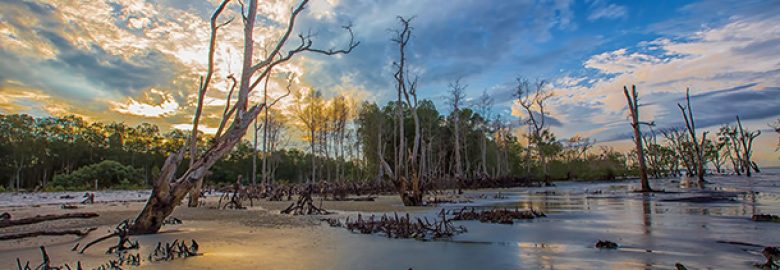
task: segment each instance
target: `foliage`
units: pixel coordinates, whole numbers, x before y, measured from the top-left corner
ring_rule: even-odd
[[[85,166],[78,169],[68,174],[59,174],[54,176],[52,184],[55,186],[60,186],[66,189],[81,189],[94,186],[97,182],[98,188],[110,188],[114,187],[125,188],[131,188],[143,185],[142,171],[131,166],[127,166],[115,161],[109,160],[105,160],[98,163]]]

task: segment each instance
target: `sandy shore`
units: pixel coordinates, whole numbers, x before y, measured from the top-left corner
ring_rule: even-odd
[[[94,212],[100,215],[96,218],[84,219],[71,219],[50,221],[28,225],[0,228],[0,234],[15,233],[43,230],[54,230],[95,228],[108,229],[126,219],[133,219],[145,204],[142,200],[131,202],[101,202],[86,205],[76,204],[78,209],[62,209],[61,204],[54,204],[4,207],[0,207],[0,213],[8,212],[14,220],[39,215],[85,212]],[[253,206],[249,206],[249,201],[245,202],[248,209],[244,210],[216,209],[218,197],[205,197],[205,206],[196,208],[181,206],[177,207],[171,216],[181,219],[185,224],[189,221],[216,221],[222,223],[231,223],[251,227],[277,228],[307,226],[320,224],[320,216],[295,216],[279,214],[280,210],[287,208],[293,201],[254,201]],[[315,197],[315,204],[333,212],[337,215],[342,215],[358,212],[378,213],[387,212],[412,212],[429,210],[431,207],[404,207],[398,196],[383,195],[376,197],[374,201],[328,201]],[[62,243],[76,240],[77,236],[43,236],[18,240],[0,241],[0,250],[14,249]],[[91,234],[103,234],[100,230]]]

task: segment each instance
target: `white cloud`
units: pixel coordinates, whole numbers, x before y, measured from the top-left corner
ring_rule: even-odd
[[[590,129],[600,129],[606,125],[625,122],[625,98],[622,92],[623,86],[636,85],[643,99],[652,99],[655,93],[671,93],[675,96],[684,97],[684,90],[689,87],[694,94],[752,84],[756,85],[745,91],[760,91],[764,88],[780,86],[780,61],[771,56],[780,55],[780,20],[753,21],[734,20],[720,27],[704,29],[694,33],[685,39],[660,38],[652,41],[640,42],[637,46],[600,53],[592,56],[583,63],[584,67],[595,70],[601,76],[591,80],[572,83],[572,79],[566,77],[559,79],[555,86],[558,93],[556,97],[557,106],[590,104],[591,108],[598,109],[598,113],[586,120]],[[649,121],[656,116],[671,112],[661,111],[659,107],[648,106],[643,109],[643,116]]]
[[[218,128],[209,127],[205,125],[201,122],[198,126],[198,130],[207,134],[216,134]],[[186,123],[182,124],[175,124],[171,126],[172,128],[185,131],[192,131],[192,124],[190,123]]]
[[[124,103],[111,102],[113,106],[113,110],[120,113],[145,117],[158,118],[175,114],[179,108],[179,104],[168,94],[151,88],[150,93],[160,98],[161,102],[158,104],[153,104],[140,102],[132,98],[128,98],[128,102]],[[148,94],[144,97],[147,99],[154,99]]]
[[[603,5],[595,7],[594,9],[587,18],[589,21],[593,21],[601,19],[617,19],[624,18],[628,15],[627,12],[627,8],[623,6],[614,4],[610,4],[608,5]]]

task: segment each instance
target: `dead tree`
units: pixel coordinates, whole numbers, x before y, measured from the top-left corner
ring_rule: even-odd
[[[449,84],[450,92],[449,101],[452,107],[451,118],[452,116],[453,126],[454,140],[455,177],[458,182],[462,181],[463,176],[463,167],[461,163],[461,145],[460,122],[460,107],[466,94],[464,92],[467,85],[461,83],[460,79],[459,79]]]
[[[534,90],[527,79],[518,78],[514,95],[517,100],[519,105],[526,111],[527,117],[526,123],[529,127],[530,131],[529,138],[529,148],[531,143],[535,144],[542,168],[542,171],[545,182],[548,182],[549,178],[545,153],[542,148],[544,143],[543,133],[547,130],[546,123],[547,113],[545,110],[545,104],[547,100],[553,96],[553,92],[548,91],[547,82],[543,80],[537,80],[534,84]]]
[[[487,164],[487,140],[490,133],[492,133],[490,126],[490,112],[492,108],[493,100],[487,93],[485,90],[482,94],[478,99],[477,104],[477,108],[483,120],[480,123],[480,129],[482,132],[481,136],[480,153],[481,155],[480,170],[481,168],[480,177],[490,178],[490,174],[488,173]]]
[[[635,85],[632,85],[632,89],[630,93],[628,88],[624,86],[624,94],[627,100],[627,103],[631,118],[631,125],[633,129],[634,137],[634,143],[635,143],[639,166],[639,170],[641,185],[641,192],[652,192],[652,189],[649,184],[643,144],[641,129],[640,125],[649,123],[640,122],[638,98],[638,92]]]
[[[704,167],[705,163],[704,151],[704,145],[708,132],[705,131],[702,136],[701,143],[698,139],[696,135],[695,122],[693,116],[692,107],[690,101],[690,93],[689,89],[686,89],[686,96],[687,106],[683,106],[678,103],[678,106],[680,109],[684,118],[685,123],[691,139],[695,156],[695,161],[694,159],[696,173],[699,184],[705,183],[704,177],[705,171]]]
[[[736,116],[738,126],[739,130],[739,142],[741,143],[742,147],[741,159],[745,170],[746,176],[751,177],[751,169],[755,169],[755,171],[759,173],[758,166],[754,164],[751,160],[752,152],[752,146],[754,139],[758,137],[762,132],[759,130],[751,132],[744,129],[741,123],[739,116]]]
[[[423,204],[423,188],[421,176],[419,155],[420,151],[421,135],[419,118],[417,112],[417,98],[416,91],[418,78],[410,79],[406,65],[406,48],[410,39],[412,29],[410,25],[412,18],[405,18],[398,16],[402,29],[395,30],[395,35],[392,39],[399,47],[399,61],[393,63],[396,70],[394,77],[396,84],[397,96],[396,111],[396,131],[394,135],[396,144],[395,167],[391,169],[388,163],[383,159],[379,160],[385,171],[393,181],[405,206],[418,206]],[[414,137],[412,149],[407,149],[404,128],[404,113],[406,108],[410,108],[414,122]]]
[[[257,0],[249,0],[246,6],[241,2],[244,27],[244,50],[237,102],[230,109],[235,115],[229,125],[230,117],[223,117],[219,126],[227,126],[225,132],[217,135],[210,142],[204,153],[200,154],[192,151],[198,140],[190,139],[190,164],[186,170],[179,178],[175,179],[176,169],[183,159],[185,147],[169,156],[162,167],[159,177],[154,181],[152,193],[145,206],[130,226],[130,233],[135,234],[145,234],[158,232],[165,218],[169,216],[183,198],[217,161],[230,152],[246,133],[248,128],[267,104],[262,103],[250,106],[249,95],[261,81],[266,80],[274,67],[288,61],[300,53],[309,52],[327,55],[348,54],[360,43],[355,41],[350,26],[344,27],[350,35],[349,42],[345,49],[318,49],[313,47],[312,35],[298,35],[300,42],[297,46],[286,46],[292,33],[297,18],[309,1],[303,0],[292,10],[286,30],[266,56],[259,61],[254,60],[254,39],[255,21],[257,17]],[[230,0],[223,0],[211,17],[211,44],[216,44],[217,30],[226,23],[219,23],[218,19]],[[199,91],[199,104],[202,104],[208,81],[208,76],[202,82]],[[194,127],[199,123],[200,109],[196,109],[194,120]],[[213,55],[215,46],[210,46],[208,55]],[[197,131],[191,134],[196,139]],[[292,48],[285,52],[282,48]]]

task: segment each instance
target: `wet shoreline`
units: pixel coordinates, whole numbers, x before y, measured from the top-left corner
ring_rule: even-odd
[[[195,269],[447,269],[671,269],[679,262],[692,269],[748,269],[763,261],[760,246],[780,245],[780,223],[751,221],[750,217],[756,213],[780,214],[780,178],[774,174],[763,174],[750,179],[733,176],[713,176],[708,179],[712,182],[706,189],[680,189],[674,180],[653,180],[654,185],[668,192],[645,194],[633,192],[637,185],[636,181],[586,183],[576,182],[557,183],[556,187],[466,191],[465,198],[472,198],[473,203],[460,203],[413,209],[411,216],[435,216],[440,209],[458,209],[462,207],[534,209],[548,214],[545,218],[517,221],[513,225],[481,223],[477,221],[457,221],[469,230],[450,239],[424,242],[408,239],[390,239],[377,235],[363,235],[328,226],[314,217],[289,217],[275,214],[285,203],[271,204],[263,203],[249,210],[178,209],[174,215],[183,218],[184,224],[164,227],[162,234],[137,237],[141,244],[142,257],[159,241],[197,239],[204,255],[168,262],[142,263],[140,269],[175,269],[185,267]],[[102,253],[110,243],[101,243],[82,256],[69,251],[77,238],[55,240],[39,237],[20,244],[0,243],[2,268],[15,267],[16,256],[39,262],[38,244],[46,244],[53,261],[65,263],[79,260],[85,265],[93,265],[111,258]],[[391,195],[376,202],[351,202],[331,205],[341,218],[358,214],[405,213]],[[143,202],[116,203],[105,213],[115,219],[129,214]],[[617,250],[603,250],[593,247],[597,240],[609,240],[620,244]],[[97,238],[109,229],[110,218],[106,217],[100,228],[81,241]],[[689,201],[684,198],[709,197],[727,198],[723,200]],[[56,206],[40,206],[35,210],[51,208]],[[502,199],[492,199],[500,191]]]

